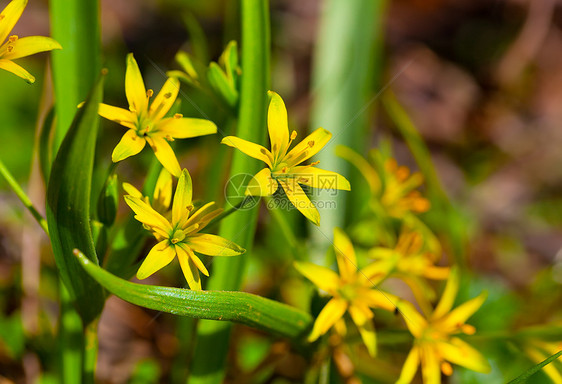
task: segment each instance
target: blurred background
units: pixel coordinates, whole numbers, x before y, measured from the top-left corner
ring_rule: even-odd
[[[393,91],[429,147],[442,184],[469,232],[466,262],[475,277],[468,296],[486,286],[491,294],[475,324],[488,322],[487,329],[505,330],[522,325],[559,324],[562,275],[562,32],[562,4],[555,0],[393,0],[376,7],[384,12],[365,16],[372,25],[372,34],[356,37],[371,46],[372,57],[359,93],[367,95],[361,104],[350,103],[348,110],[369,131],[367,148],[376,147],[382,138],[391,142],[399,162],[416,168],[408,148],[379,104],[383,92]],[[101,0],[103,63],[108,70],[104,102],[125,107],[124,78],[126,53],[134,52],[148,87],[159,91],[167,70],[179,69],[173,58],[179,49],[187,50],[204,63],[217,59],[229,40],[239,40],[239,13],[236,1],[154,0]],[[31,382],[41,376],[44,383],[54,379],[40,373],[52,366],[52,348],[57,312],[57,274],[47,240],[2,179],[0,184],[0,383]],[[325,8],[334,1],[272,0],[271,5],[272,87],[286,101],[291,126],[300,132],[331,124],[318,117],[317,98],[328,96],[315,73],[324,54],[318,46],[325,32],[337,37],[349,30],[346,25],[327,31],[321,27]],[[179,345],[173,316],[155,313],[112,298],[107,303],[100,324],[99,382],[122,383],[179,382],[190,354]],[[0,73],[0,156],[41,208],[44,187],[34,162],[34,141],[39,123],[51,101],[49,76],[45,76],[47,54],[21,59],[22,65],[38,78],[33,86],[7,72]],[[248,373],[267,364],[271,383],[299,382],[307,363],[284,342],[268,339],[256,331],[237,326],[228,382],[244,384]],[[246,289],[263,295],[284,297],[275,279],[288,265],[287,257],[281,254],[264,265],[259,257],[268,245],[266,215],[261,215],[257,247],[251,258]],[[195,180],[207,170],[220,138],[202,138],[182,144],[181,164],[189,169]],[[49,35],[48,2],[32,0],[12,33],[22,36]],[[203,112],[219,123],[228,120],[202,92],[182,85],[182,113],[199,118]],[[107,157],[124,131],[119,125],[103,120],[100,153]],[[120,169],[126,180],[140,186],[144,167],[129,162]],[[178,276],[176,267],[150,279],[149,283],[173,285]],[[202,182],[195,185],[196,194],[220,201],[223,195]],[[392,375],[400,372],[400,361],[393,366],[380,365]],[[328,95],[335,99],[346,96],[344,90]],[[345,51],[340,52],[345,61],[355,59]],[[234,352],[249,357],[237,360]],[[501,365],[502,356],[492,363]]]

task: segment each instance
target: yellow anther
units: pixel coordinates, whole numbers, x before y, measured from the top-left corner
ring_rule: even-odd
[[[176,119],[180,119],[183,118],[183,115],[179,113],[175,113],[173,117]]]
[[[451,376],[453,372],[452,366],[447,362],[445,361],[444,360],[441,364],[441,371],[447,376]]]
[[[468,335],[473,335],[476,331],[475,327],[471,325],[467,324],[462,324],[460,328],[462,332]]]
[[[191,204],[187,206],[186,209],[191,212],[194,208],[195,207]]]
[[[14,48],[12,45],[8,45],[7,47],[7,51],[10,52],[12,52]]]
[[[1,15],[0,13],[0,21],[4,19],[5,17],[5,15]]]
[[[287,173],[287,167],[283,167],[281,170],[281,173]]]
[[[308,145],[311,149],[314,145],[316,143],[312,140],[308,142]]]
[[[152,89],[148,89],[146,93],[147,97],[149,98],[153,96],[154,92]]]
[[[267,154],[267,152],[265,148],[260,148],[260,152],[263,154]]]
[[[409,175],[410,173],[409,169],[405,166],[400,166],[396,171],[396,176],[399,181],[405,181]]]
[[[316,161],[312,163],[308,166],[315,166],[319,164],[320,162],[321,161]]]
[[[167,141],[172,142],[174,141],[174,138],[169,135],[166,135],[165,138]]]
[[[294,129],[291,133],[290,138],[292,140],[293,140],[297,137],[297,133]]]
[[[164,98],[166,98],[166,99],[171,97],[173,95],[171,94],[173,93],[169,92],[165,94],[164,93]]]
[[[18,40],[18,36],[17,35],[13,35],[9,37],[9,41],[12,43],[17,41]]]

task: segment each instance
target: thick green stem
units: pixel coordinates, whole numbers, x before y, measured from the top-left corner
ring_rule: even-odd
[[[242,30],[241,49],[242,72],[239,105],[239,122],[236,136],[260,144],[265,141],[265,131],[267,93],[269,78],[269,7],[267,1],[241,0]],[[208,282],[208,289],[217,290],[238,290],[241,285],[246,257],[251,251],[257,218],[257,207],[249,210],[241,211],[235,216],[230,216],[222,221],[220,235],[236,242],[248,250],[247,254],[240,257],[218,258],[213,263],[212,275]],[[192,376],[188,383],[222,383],[228,349],[231,324],[223,322],[201,321],[198,328],[197,344],[192,365]],[[242,174],[256,174],[259,170],[260,165],[256,160],[234,150],[230,176]],[[236,191],[231,191],[230,196],[234,196]]]
[[[7,182],[10,187],[39,224],[48,236],[48,228],[47,221],[43,217],[37,210],[27,195],[6,167],[2,160],[0,160],[0,173],[4,178]]]
[[[98,351],[98,329],[99,319],[96,319],[85,327],[84,361],[83,365],[84,369],[83,376],[83,383],[88,384],[94,384],[95,380],[95,370],[97,361]]]
[[[62,282],[60,284],[60,296],[61,300],[59,334],[59,345],[61,357],[60,361],[61,367],[61,382],[64,384],[72,384],[82,382],[83,352],[84,342],[82,321],[79,315],[73,306],[69,293]]]

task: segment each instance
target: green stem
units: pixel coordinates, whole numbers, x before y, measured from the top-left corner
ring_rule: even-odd
[[[274,206],[274,200],[270,197],[264,197],[268,208],[268,210],[278,225],[285,238],[293,252],[297,254],[297,249],[299,244],[297,239],[286,217],[283,213],[279,208]]]
[[[253,196],[245,196],[244,200],[243,200],[234,206],[225,211],[218,216],[209,223],[206,227],[206,229],[212,228],[218,224],[219,223],[224,219],[233,213],[240,210],[241,210],[245,209],[243,208],[252,200],[257,198]]]
[[[92,384],[94,383],[96,363],[97,363],[98,345],[98,339],[97,335],[99,320],[99,318],[94,320],[89,324],[86,327],[84,331],[85,333],[84,352],[84,360],[83,383],[88,384]]]
[[[72,304],[72,301],[68,292],[63,283],[61,281],[60,286],[60,296],[61,302],[60,313],[59,344],[61,356],[60,362],[61,366],[61,382],[64,384],[71,384],[83,382],[82,370],[83,346],[84,341],[83,334],[83,327],[81,319],[79,315]]]
[[[6,167],[2,160],[0,160],[0,173],[17,196],[24,205],[30,212],[35,219],[48,236],[49,233],[47,221],[38,211],[33,204],[27,195]]]
[[[269,83],[269,5],[267,1],[241,0],[241,56],[242,70],[237,133],[238,137],[255,143],[264,144],[265,138],[267,91]],[[245,256],[228,258],[218,258],[214,261],[212,274],[206,288],[214,290],[239,290],[242,282],[246,257],[251,251],[257,220],[257,207],[247,210],[241,211],[235,216],[230,216],[223,220],[219,235],[236,242],[248,250]],[[230,336],[231,324],[224,322],[200,321],[198,329],[197,345],[192,364],[192,376],[188,383],[202,384],[221,383],[224,376]],[[230,175],[231,177],[242,174],[255,174],[260,170],[260,163],[238,151],[234,151]],[[231,186],[228,196],[235,196],[234,186]]]

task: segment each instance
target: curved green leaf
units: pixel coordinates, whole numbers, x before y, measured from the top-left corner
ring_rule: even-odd
[[[201,319],[232,321],[294,339],[305,335],[312,323],[312,318],[309,314],[281,303],[255,295],[243,292],[217,291],[199,291],[177,288],[146,285],[130,282],[109,273],[84,256],[80,251],[74,250],[75,255],[86,272],[106,289],[122,299],[136,305],[159,311]]]
[[[84,251],[92,261],[98,262],[90,226],[90,203],[91,183],[94,161],[96,137],[99,125],[98,106],[102,99],[103,81],[99,80],[82,108],[78,111],[54,161],[47,189],[47,219],[55,260],[62,279],[85,324],[94,319],[101,311],[104,301],[103,289],[86,274],[72,255],[72,250],[78,247]]]
[[[562,355],[562,351],[559,351],[538,364],[532,367],[519,376],[513,380],[509,381],[509,383],[507,384],[514,384],[519,383],[526,382],[526,380],[544,367],[552,362],[558,358]]]

